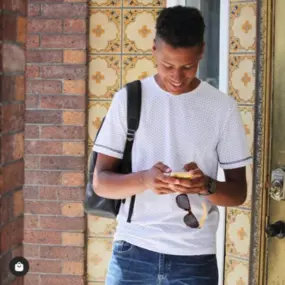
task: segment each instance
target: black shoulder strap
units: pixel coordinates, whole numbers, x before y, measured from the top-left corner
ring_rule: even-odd
[[[124,157],[125,172],[128,173],[132,172],[132,161],[131,163],[133,141],[134,141],[135,134],[139,126],[141,110],[141,84],[140,80],[136,80],[126,85],[127,91],[127,127],[128,127],[126,144],[125,148]],[[135,196],[131,197],[130,205],[127,222],[131,222],[131,218],[133,213],[135,201]]]

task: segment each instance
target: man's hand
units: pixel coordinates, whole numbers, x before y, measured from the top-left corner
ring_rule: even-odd
[[[209,177],[205,176],[201,169],[199,169],[196,163],[192,162],[185,165],[184,166],[184,170],[190,172],[193,178],[189,179],[180,179],[176,178],[176,180],[174,184],[170,184],[169,188],[176,192],[188,194],[196,194],[207,191],[206,187]]]
[[[141,178],[142,183],[144,184],[146,188],[150,189],[156,193],[160,195],[163,194],[168,194],[176,192],[169,186],[171,185],[175,185],[175,183],[177,179],[169,176],[165,175],[165,173],[170,173],[171,169],[167,166],[161,162],[158,162],[149,170],[143,172]]]

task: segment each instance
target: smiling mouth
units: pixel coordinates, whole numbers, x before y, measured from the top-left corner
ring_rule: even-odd
[[[182,82],[178,83],[169,82],[173,87],[178,88],[182,86],[184,84]]]

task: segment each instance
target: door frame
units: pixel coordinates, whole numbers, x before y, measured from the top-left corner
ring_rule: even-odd
[[[263,285],[266,281],[267,255],[266,257],[267,247],[267,238],[265,232],[268,219],[269,208],[269,197],[267,185],[270,181],[270,149],[271,143],[270,139],[271,135],[271,102],[273,91],[273,50],[274,44],[273,40],[274,30],[274,0],[257,0],[257,37],[256,41],[257,45],[256,50],[256,85],[255,108],[254,155],[253,173],[252,206],[251,229],[250,246],[249,275],[249,285]]]

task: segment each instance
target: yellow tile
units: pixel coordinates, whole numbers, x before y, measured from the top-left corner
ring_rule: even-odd
[[[233,255],[245,258],[249,258],[250,238],[250,224],[251,214],[250,210],[243,210],[236,208],[227,208],[226,233],[226,254]]]
[[[92,216],[88,216],[88,234],[89,236],[106,237],[113,237],[114,231],[115,233],[116,222],[115,220],[103,218]]]
[[[154,59],[152,56],[124,56],[123,59],[123,85],[124,85],[129,82],[133,81],[137,79],[142,79],[149,76],[153,75],[157,72],[156,67]]]
[[[152,49],[155,32],[155,22],[157,17],[160,10],[155,9],[151,10],[139,9],[141,10],[128,9],[124,9],[123,15],[124,19],[123,44],[124,42],[123,52],[128,53],[151,53]]]
[[[111,102],[107,102],[90,102],[88,107],[89,111],[88,116],[88,143],[89,145],[93,145],[94,139],[97,132],[101,124],[102,120],[102,119],[106,114],[110,106]]]
[[[255,51],[256,47],[256,2],[249,2],[247,3],[237,3],[231,4],[230,23],[230,51],[232,52]]]
[[[88,281],[104,281],[106,276],[107,270],[108,265],[111,257],[112,249],[112,239],[104,238],[89,238],[88,242],[87,255],[87,269]]]
[[[230,95],[234,97],[239,103],[248,104],[254,104],[255,100],[255,55],[230,55],[230,62],[229,85]]]
[[[121,63],[120,56],[116,55],[110,55],[106,56],[93,56],[90,58],[89,69],[89,97],[95,99],[93,98],[102,99],[111,99],[116,91],[118,91],[120,87],[120,75]]]
[[[120,52],[121,42],[121,9],[101,9],[99,10],[91,10],[90,19],[90,29],[89,36],[90,52]]]
[[[241,106],[239,107],[240,109],[241,115],[244,125],[248,141],[248,145],[250,149],[252,154],[253,154],[253,150],[254,132],[254,107],[252,106]]]
[[[166,5],[166,0],[123,0],[123,3],[124,7],[165,7]]]
[[[245,203],[241,206],[249,209],[251,209],[252,195],[252,190],[253,183],[252,185],[253,173],[253,164],[246,166],[246,170],[247,186],[247,197]]]
[[[249,265],[248,261],[238,259],[231,257],[226,257],[225,264],[225,276],[224,285],[248,285],[249,271],[248,269]]]
[[[122,7],[122,1],[124,0],[91,0],[90,2],[90,6],[93,7]]]

